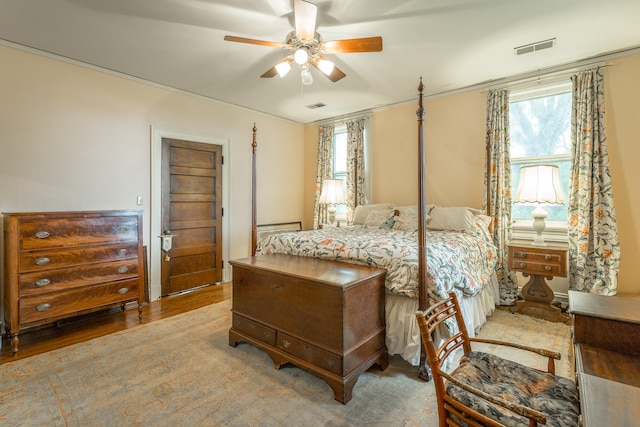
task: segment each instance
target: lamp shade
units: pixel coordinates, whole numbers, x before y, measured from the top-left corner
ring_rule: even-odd
[[[520,178],[518,187],[515,194],[514,201],[516,203],[546,204],[557,205],[564,205],[565,199],[560,183],[559,174],[559,168],[554,165],[537,165],[533,166],[525,166],[520,169]]]
[[[321,194],[319,201],[320,204],[340,204],[344,203],[343,182],[341,179],[328,179],[323,181],[322,189]]]

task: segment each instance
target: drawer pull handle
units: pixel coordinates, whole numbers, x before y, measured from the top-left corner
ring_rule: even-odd
[[[519,267],[521,268],[525,268],[527,267],[527,263],[519,263]]]
[[[277,291],[275,292],[280,292],[282,290],[282,286],[277,284],[275,284],[271,286],[272,290]]]
[[[552,269],[552,267],[547,265],[548,266],[544,266],[545,271],[551,271]]]
[[[36,309],[39,312],[43,312],[48,310],[51,308],[51,304],[45,303],[37,306]]]
[[[129,292],[129,289],[125,287],[121,288],[118,291],[119,294],[123,295]]]
[[[283,347],[288,348],[292,345],[291,344],[290,341],[286,340],[283,340]]]
[[[552,256],[550,255],[545,255],[544,259],[548,261],[552,260]]]
[[[43,257],[36,259],[36,261],[35,261],[37,265],[44,265],[49,263],[50,261],[51,260],[47,257]]]
[[[327,358],[326,361],[327,365],[332,366],[335,364],[335,361],[332,359]]]
[[[120,267],[119,267],[117,271],[121,274],[126,273],[129,269],[128,267],[124,266]]]
[[[122,256],[127,254],[127,249],[126,249],[122,248],[124,249],[119,249],[118,251],[118,255]]]
[[[35,232],[35,237],[39,239],[45,239],[49,237],[50,237],[50,233],[46,231],[40,231],[36,233]]]
[[[35,282],[36,286],[41,287],[43,287],[48,285],[52,282],[48,279],[46,278],[44,279],[40,279]]]
[[[527,253],[523,252],[519,252],[521,253],[518,253],[518,257],[525,258],[527,257]]]
[[[128,228],[125,226],[118,226],[116,229],[116,230],[118,233],[122,233],[128,231]]]

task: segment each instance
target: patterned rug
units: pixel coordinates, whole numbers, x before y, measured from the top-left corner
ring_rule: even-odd
[[[300,369],[288,365],[275,371],[271,359],[263,352],[245,343],[233,348],[228,345],[228,330],[231,323],[230,300],[190,312],[40,355],[0,365],[0,426],[339,426],[437,426],[436,400],[433,385],[417,379],[414,368],[395,356],[384,372],[375,367],[361,375],[353,390],[353,398],[346,406],[335,401],[331,388],[318,378]],[[566,376],[572,371],[567,358],[570,345],[569,326],[496,310],[481,332],[481,336],[514,341],[561,351],[564,359],[557,366],[557,372]],[[545,361],[540,361],[539,366],[545,368]],[[530,359],[520,357],[526,364]]]

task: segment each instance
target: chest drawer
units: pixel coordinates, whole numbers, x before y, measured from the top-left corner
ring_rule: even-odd
[[[67,291],[20,299],[19,303],[20,315],[20,322],[26,324],[66,315],[101,306],[116,304],[123,301],[137,300],[138,292],[138,280],[134,280],[112,283],[98,286],[79,288]]]
[[[19,272],[22,273],[26,272],[52,269],[85,264],[115,260],[120,260],[137,258],[138,247],[137,243],[124,243],[120,244],[56,249],[51,249],[35,251],[21,252],[19,256]]]
[[[25,296],[38,294],[84,286],[138,277],[138,263],[137,259],[126,260],[93,264],[86,266],[71,267],[63,269],[45,270],[22,274],[19,277],[19,296]]]
[[[240,315],[233,315],[233,327],[247,334],[252,337],[271,345],[275,345],[276,341],[276,331],[259,323],[246,318]]]
[[[343,371],[343,360],[340,354],[336,354],[323,349],[304,341],[283,333],[278,333],[277,343],[277,347],[291,354],[311,363],[316,366],[341,376],[345,374]]]
[[[19,223],[20,250],[30,250],[66,246],[103,244],[116,242],[137,241],[138,237],[138,225],[136,217],[105,216],[105,217],[52,219],[47,218],[24,220]]]

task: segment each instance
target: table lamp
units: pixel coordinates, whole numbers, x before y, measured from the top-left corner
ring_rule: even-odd
[[[340,179],[328,179],[323,181],[323,183],[319,203],[322,204],[327,205],[327,211],[329,215],[329,223],[332,227],[336,219],[336,204],[341,204],[345,202],[343,190],[343,181]]]
[[[559,167],[552,165],[534,165],[520,168],[520,177],[519,184],[514,199],[514,203],[525,204],[535,204],[536,206],[532,213],[533,221],[533,227],[537,234],[532,243],[533,246],[547,246],[542,235],[542,233],[546,227],[545,220],[547,216],[547,212],[542,205],[564,205],[565,201],[559,178]]]

